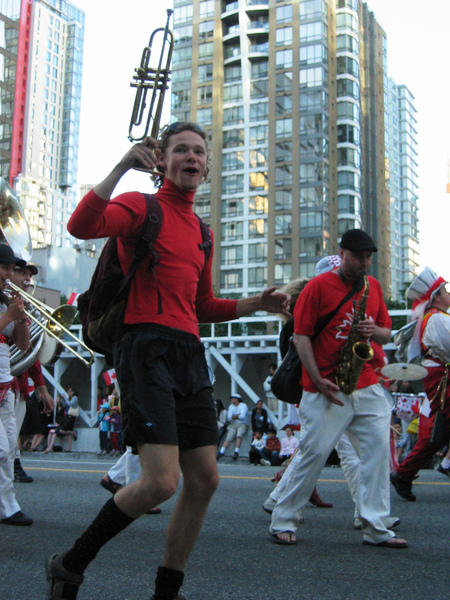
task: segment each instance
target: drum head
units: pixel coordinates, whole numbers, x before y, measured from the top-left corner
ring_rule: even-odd
[[[61,353],[63,347],[58,340],[47,334],[46,333],[45,338],[39,357],[40,361],[43,366],[50,366],[54,364],[58,359]]]

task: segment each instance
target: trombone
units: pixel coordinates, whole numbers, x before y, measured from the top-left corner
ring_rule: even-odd
[[[49,307],[26,292],[10,281],[8,281],[8,287],[22,298],[26,304],[33,307],[42,317],[42,320],[35,316],[31,310],[24,309],[27,318],[43,329],[45,333],[57,340],[62,346],[87,366],[91,366],[94,361],[94,352],[87,346],[74,334],[69,329],[75,318],[77,310],[71,305],[62,305],[54,310]],[[88,359],[85,358],[61,338],[65,334],[82,347],[89,355]],[[3,290],[6,295],[13,295],[7,290]]]

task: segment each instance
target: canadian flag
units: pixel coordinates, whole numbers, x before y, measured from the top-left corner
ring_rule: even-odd
[[[67,302],[67,304],[72,305],[77,305],[78,298],[80,295],[80,293],[72,293]]]
[[[111,369],[103,373],[103,376],[107,385],[110,385],[115,383],[117,379],[115,369]]]

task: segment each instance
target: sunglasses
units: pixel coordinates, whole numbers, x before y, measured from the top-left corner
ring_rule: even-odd
[[[170,124],[167,129],[167,132],[174,133],[176,133],[180,131],[187,123],[188,122],[177,122]],[[189,129],[199,134],[204,136],[205,135],[205,131],[198,125],[194,123],[189,123],[190,126]]]

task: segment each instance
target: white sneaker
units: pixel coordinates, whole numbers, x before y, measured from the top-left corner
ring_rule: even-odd
[[[266,500],[263,505],[263,510],[268,513],[271,514],[272,514],[274,507],[275,509],[276,503],[270,496],[266,499]]]
[[[387,529],[392,529],[398,526],[401,522],[399,518],[395,517],[387,517],[382,519],[383,524],[384,524]]]
[[[260,460],[260,464],[264,465],[265,466],[271,466],[271,462],[269,460],[262,458]]]

